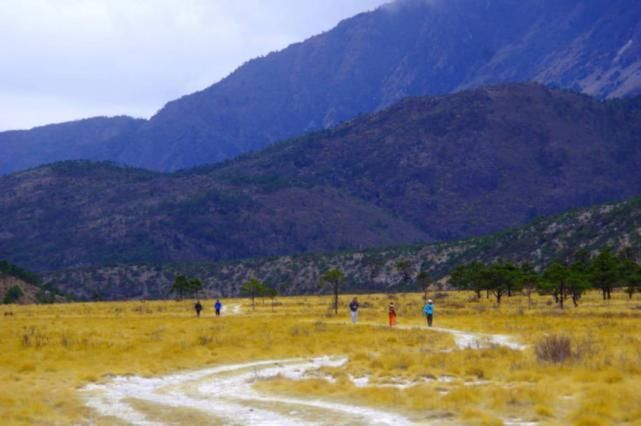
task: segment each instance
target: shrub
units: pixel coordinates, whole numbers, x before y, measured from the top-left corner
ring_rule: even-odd
[[[5,304],[12,304],[17,302],[24,294],[22,290],[19,286],[15,285],[9,289],[4,297],[3,302]]]
[[[570,338],[565,336],[551,335],[545,337],[535,345],[535,351],[537,358],[541,361],[561,363],[572,356],[572,347]]]

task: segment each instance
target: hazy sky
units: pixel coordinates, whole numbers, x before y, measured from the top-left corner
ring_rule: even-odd
[[[208,86],[224,77],[245,61],[330,29],[343,19],[362,11],[372,9],[390,0],[0,0],[0,126],[0,130],[28,128],[33,126],[99,115],[127,114],[138,117],[149,117],[168,101]]]

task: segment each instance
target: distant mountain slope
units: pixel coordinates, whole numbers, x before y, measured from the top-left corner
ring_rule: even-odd
[[[198,277],[204,281],[207,295],[238,296],[241,284],[252,277],[256,277],[277,288],[281,294],[317,293],[322,291],[318,285],[319,276],[329,267],[340,267],[348,277],[343,291],[394,291],[416,289],[413,282],[419,271],[427,271],[434,280],[442,279],[457,265],[475,260],[486,262],[502,259],[517,262],[528,262],[536,266],[543,266],[557,258],[565,258],[582,248],[595,252],[610,246],[616,250],[627,247],[641,260],[641,199],[635,198],[624,202],[597,206],[567,212],[561,215],[538,220],[528,225],[486,237],[455,242],[337,253],[313,254],[212,263],[154,265],[150,264],[105,266],[71,269],[45,274],[46,280],[81,299],[167,298],[176,273]],[[408,262],[409,282],[404,282],[402,273],[396,266],[400,261]]]
[[[267,190],[229,186],[210,177],[197,175],[182,176],[162,175],[138,169],[130,169],[103,163],[63,162],[0,178],[0,256],[39,270],[87,264],[151,261],[189,261],[236,258],[269,254],[342,249],[358,246],[373,246],[403,241],[429,240],[429,236],[413,225],[395,218],[390,212],[362,201],[341,190],[329,187],[303,188],[289,187]]]
[[[305,132],[332,127],[342,121],[383,108],[406,96],[443,94],[490,83],[534,81],[608,98],[639,94],[641,89],[641,2],[633,0],[398,0],[390,5],[347,19],[330,31],[244,64],[228,77],[204,90],[170,102],[147,122],[130,132],[119,132],[107,140],[96,139],[95,151],[85,150],[82,157],[62,139],[51,138],[56,153],[34,157],[32,147],[39,142],[28,142],[29,150],[12,153],[5,161],[15,167],[0,169],[0,173],[56,160],[81,158],[113,160],[140,167],[166,171],[221,161]],[[8,135],[0,133],[0,154],[5,140]]]
[[[0,256],[38,271],[107,263],[207,261],[456,239],[492,233],[571,208],[620,199],[641,194],[641,98],[600,102],[589,97],[532,85],[502,85],[440,97],[407,99],[381,112],[365,116],[326,131],[303,136],[220,165],[168,175],[101,163],[79,162],[58,163],[0,178]]]
[[[211,175],[220,180],[239,185],[275,180],[298,186],[326,185],[342,189],[372,204],[390,211],[441,241],[490,233],[571,208],[641,194],[641,98],[603,103],[582,95],[549,89],[536,85],[515,84],[478,89],[440,97],[427,97],[406,99],[381,112],[362,117],[325,132],[316,133],[281,144],[211,169]]]
[[[125,117],[98,117],[72,122],[38,127],[28,131],[16,131],[0,132],[0,175],[30,168],[43,164],[62,160],[79,159],[99,160],[113,158],[117,155],[119,151],[111,150],[107,141],[111,141],[117,137],[131,134],[146,121]]]

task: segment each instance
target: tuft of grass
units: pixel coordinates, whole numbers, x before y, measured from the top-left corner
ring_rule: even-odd
[[[535,351],[537,358],[541,361],[557,363],[562,363],[571,358],[572,356],[572,346],[570,338],[566,336],[555,335],[551,335],[545,337],[535,345]]]

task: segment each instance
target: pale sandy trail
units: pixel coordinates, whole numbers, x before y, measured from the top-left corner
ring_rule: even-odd
[[[476,333],[453,329],[437,327],[433,327],[424,329],[450,334],[454,337],[456,345],[461,349],[474,348],[478,349],[491,347],[494,346],[503,346],[515,350],[523,350],[527,348],[527,346],[516,341],[512,336],[499,334]]]
[[[223,305],[221,311],[221,313],[227,315],[227,316],[232,315],[239,315],[242,313],[241,310],[241,304],[231,304],[229,305]]]
[[[347,363],[347,358],[320,357],[309,359],[292,359],[259,361],[214,367],[196,371],[175,374],[154,378],[145,378],[137,376],[117,377],[104,384],[91,384],[82,389],[87,405],[92,408],[101,416],[116,418],[135,425],[157,425],[164,424],[149,415],[149,410],[156,406],[163,409],[183,409],[196,410],[211,418],[214,423],[229,425],[404,425],[414,424],[411,420],[401,415],[372,408],[306,398],[287,397],[262,393],[252,387],[256,381],[279,377],[291,380],[300,380],[322,367],[338,367]],[[395,329],[407,329],[447,333],[453,336],[458,349],[482,349],[494,346],[502,346],[521,351],[527,347],[515,341],[510,335],[474,333],[449,328],[397,325]],[[222,308],[227,315],[241,315],[241,304],[231,304]],[[350,377],[357,386],[368,386],[368,382]],[[146,402],[146,410],[141,410],[136,402]],[[403,388],[413,385],[409,383],[391,386]],[[379,324],[359,323],[368,326],[387,327]],[[509,424],[528,424],[514,421]]]
[[[500,334],[478,333],[454,329],[438,327],[414,326],[397,325],[395,328],[406,329],[429,330],[438,332],[451,334],[454,338],[456,344],[459,349],[482,349],[494,346],[503,346],[515,350],[525,350],[528,346],[518,342],[514,337],[507,335]],[[241,304],[223,305],[222,312],[227,315],[242,315]],[[385,327],[384,325],[369,323],[358,323],[366,325],[375,325]]]
[[[335,367],[343,365],[348,359],[322,357],[307,360],[295,359],[261,361],[215,367],[207,369],[155,378],[144,378],[136,376],[115,378],[104,384],[90,384],[82,390],[88,406],[92,408],[101,416],[118,418],[128,423],[144,425],[163,424],[148,418],[146,413],[136,409],[132,401],[142,401],[163,407],[194,409],[211,416],[224,424],[255,425],[367,425],[402,425],[411,424],[410,420],[401,415],[371,408],[312,399],[268,395],[257,391],[252,386],[255,381],[278,377],[299,381],[309,372],[328,366]]]
[[[509,335],[497,334],[479,333],[447,328],[437,327],[431,327],[415,325],[400,325],[396,324],[392,329],[412,330],[431,331],[450,334],[454,337],[456,345],[460,349],[486,349],[495,346],[503,346],[515,350],[525,350],[528,346],[518,342],[515,338]],[[390,328],[388,325],[369,323],[365,322],[360,325]]]

